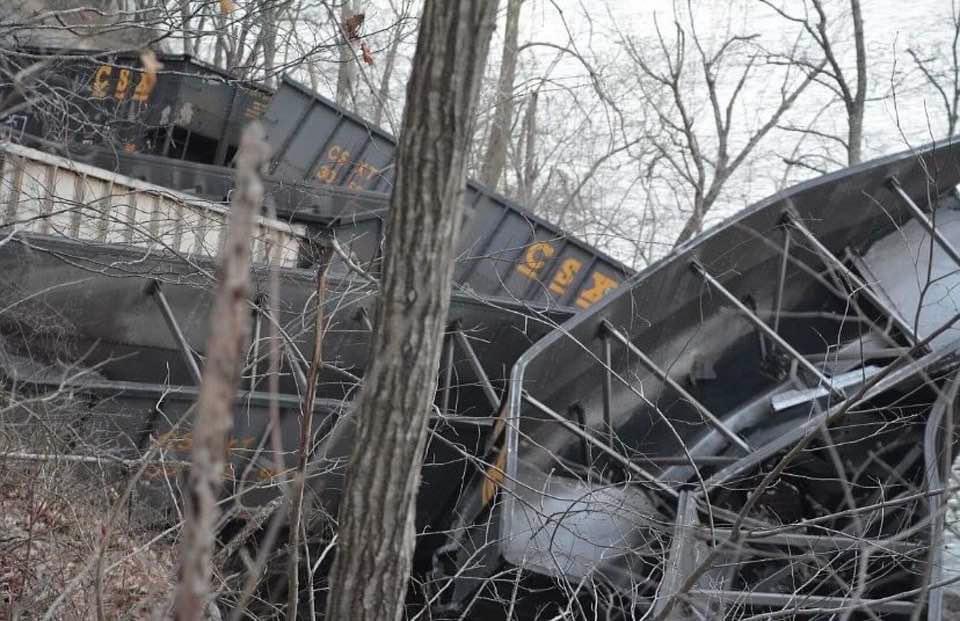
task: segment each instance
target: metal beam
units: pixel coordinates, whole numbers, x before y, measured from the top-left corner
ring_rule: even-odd
[[[939,231],[934,225],[927,215],[909,196],[895,177],[890,177],[889,184],[892,189],[899,197],[908,209],[933,238],[947,255],[960,267],[960,254],[953,246]]]
[[[773,330],[778,333],[782,309],[785,284],[786,275],[790,257],[790,248],[792,240],[791,231],[789,227],[783,227],[784,235],[784,243],[783,247],[774,308]]]
[[[498,410],[500,405],[500,398],[485,372],[472,346],[463,331],[458,328],[454,333],[468,359],[468,361],[473,369],[479,380],[483,391],[489,403],[494,411]]]
[[[196,385],[201,385],[202,377],[200,369],[187,340],[178,324],[171,308],[162,291],[160,281],[152,280],[148,288],[148,293],[155,300],[166,323],[180,350],[181,354]]]
[[[833,387],[831,380],[776,332],[771,328],[732,293],[711,275],[702,264],[694,260],[691,264],[691,268],[709,285],[715,289],[741,312],[755,325],[775,342],[792,358],[802,367],[813,375],[832,392],[843,400],[846,396],[842,389]]]
[[[250,381],[250,389],[251,393],[256,389],[257,375],[259,360],[259,351],[262,323],[262,319],[259,310],[259,306],[254,306],[254,324],[253,339],[252,343],[253,347],[253,351],[252,356],[253,360]]]
[[[442,408],[441,412],[445,415],[449,410],[449,405],[451,393],[451,386],[454,362],[453,360],[455,343],[452,335],[447,335],[444,343],[445,355],[445,368],[443,389]]]
[[[570,421],[524,391],[522,395],[522,399],[563,426],[566,430],[596,447],[622,465],[629,471],[657,488],[673,497],[678,497],[678,492],[642,468],[638,466],[619,452]]]
[[[610,341],[610,336],[604,332],[601,335],[603,349],[604,367],[604,377],[602,386],[603,410],[603,420],[608,442],[613,446],[614,440],[614,429],[612,421],[612,345]]]
[[[913,346],[917,341],[917,337],[913,329],[899,315],[896,309],[892,308],[883,300],[863,281],[844,265],[841,260],[831,253],[829,249],[816,238],[814,234],[795,218],[792,214],[788,213],[785,217],[790,226],[799,232],[804,238],[817,252],[827,264],[828,268],[838,272],[852,284],[857,292],[861,293],[876,307],[883,311],[898,327]]]
[[[696,532],[698,525],[696,501],[688,491],[681,491],[678,501],[676,519],[673,530],[669,554],[666,560],[662,578],[653,603],[653,615],[666,621],[679,621],[688,617],[689,612],[685,611],[682,601],[671,601],[679,596],[688,576],[693,572],[701,560],[698,548],[703,548],[702,542],[698,547]]]
[[[900,614],[911,614],[917,606],[914,602],[891,599],[876,600],[872,599],[835,597],[794,593],[774,593],[696,589],[687,593],[690,598],[702,601],[720,601],[752,606],[774,608],[791,608],[802,614],[808,610],[812,612],[818,610],[823,612],[847,610],[868,609],[878,612]]]
[[[650,371],[692,405],[707,421],[713,427],[726,438],[748,454],[753,450],[746,441],[730,429],[706,407],[674,380],[639,348],[605,319],[602,323],[604,331],[610,334],[637,356],[641,363]]]
[[[892,554],[909,554],[927,550],[927,544],[892,540],[867,539],[839,532],[834,535],[813,535],[798,533],[783,532],[766,535],[751,536],[748,532],[744,534],[736,544],[771,545],[790,546],[819,551],[839,551],[859,548],[865,546],[876,552],[888,552]],[[698,536],[711,541],[716,541],[721,545],[732,537],[731,529],[717,528],[716,529],[699,531]]]

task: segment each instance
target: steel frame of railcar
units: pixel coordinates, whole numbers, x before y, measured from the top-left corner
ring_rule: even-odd
[[[925,424],[910,433],[923,440],[926,462],[936,463],[937,431],[948,401],[934,398],[942,385],[956,393],[959,376],[956,347],[931,352],[928,339],[919,338],[890,302],[850,267],[848,259],[900,223],[915,218],[943,252],[960,265],[960,253],[940,234],[922,207],[928,196],[950,196],[960,179],[960,140],[930,145],[808,181],[758,203],[650,266],[592,309],[578,315],[524,352],[513,368],[502,420],[506,443],[485,458],[490,470],[480,475],[458,511],[464,515],[438,559],[438,577],[456,609],[476,600],[476,589],[506,564],[525,575],[546,574],[560,579],[577,564],[563,541],[586,536],[564,521],[565,514],[587,516],[602,503],[588,485],[581,487],[579,500],[556,503],[560,490],[543,492],[529,468],[553,469],[561,480],[573,463],[592,464],[599,454],[610,473],[618,471],[649,500],[649,515],[676,516],[675,525],[636,522],[630,535],[639,550],[653,533],[672,544],[656,552],[665,559],[647,588],[658,595],[633,598],[634,605],[677,619],[688,613],[673,595],[693,584],[687,599],[704,614],[716,614],[733,604],[761,609],[815,606],[842,607],[849,600],[812,593],[781,594],[757,592],[756,586],[707,588],[695,581],[700,562],[715,552],[690,534],[703,529],[698,516],[726,481],[751,475],[760,465],[804,446],[821,426],[867,404],[892,398],[900,392],[931,394]],[[871,354],[876,361],[909,354],[844,388],[808,361],[808,350],[798,351],[786,322],[812,289],[796,290],[811,275],[810,260],[837,282],[833,293],[860,305],[874,328],[899,344],[899,348]],[[734,343],[748,343],[755,352],[775,359],[782,377],[801,386],[801,397],[820,414],[765,433],[762,416],[783,379],[766,386],[743,386],[738,401],[722,409],[690,391],[700,373],[693,350],[720,357]],[[680,427],[687,449],[639,455],[622,447],[641,430],[616,421],[616,413],[636,382],[643,382],[643,400],[673,414],[682,403],[687,427]],[[917,606],[908,587],[904,593],[866,594],[862,604],[877,613],[908,614]],[[940,515],[943,473],[934,468],[916,483],[930,493],[929,515]],[[542,516],[530,527],[520,518],[543,502],[555,507],[557,517]],[[715,520],[736,522],[736,510],[725,512],[722,502],[713,506]],[[930,617],[939,619],[942,594],[932,589]],[[616,583],[614,566],[589,570]],[[853,545],[842,537],[815,541],[820,546]],[[807,545],[811,542],[791,534],[777,545]],[[896,555],[925,548],[924,541],[910,541]],[[743,524],[763,531],[769,527],[749,514]],[[725,322],[712,321],[725,307],[734,309]],[[636,586],[640,577],[626,566],[626,578]],[[467,571],[466,559],[486,569]],[[755,360],[742,359],[737,364],[758,368]],[[536,542],[538,528],[551,543]],[[552,462],[535,461],[549,450]],[[573,586],[588,579],[575,572]],[[538,554],[553,565],[537,565]],[[938,541],[935,529],[925,541]],[[931,524],[942,532],[942,518]],[[852,447],[863,438],[849,436]],[[768,302],[772,312],[759,314]]]
[[[196,354],[203,351],[208,328],[213,265],[200,257],[192,260],[123,245],[84,242],[35,234],[17,234],[0,247],[0,284],[3,298],[11,305],[22,298],[51,309],[68,325],[79,350],[86,352],[81,364],[94,369],[103,381],[120,382],[115,398],[123,400],[125,387],[161,389],[161,379],[173,386],[198,385],[200,369]],[[509,300],[496,301],[454,292],[437,399],[437,424],[445,438],[430,445],[437,467],[428,467],[424,476],[431,493],[423,496],[417,524],[423,529],[445,519],[448,491],[457,489],[470,466],[456,447],[473,452],[485,445],[503,388],[504,361],[515,359],[531,343],[569,316],[568,312],[536,313]],[[368,340],[376,297],[367,283],[342,270],[329,276],[325,315],[330,318],[324,341],[326,364],[320,375],[318,397],[333,402],[351,398],[369,355]],[[299,329],[315,284],[313,271],[283,268],[279,273],[281,302],[274,317],[268,309],[255,312],[254,333],[264,335],[271,323],[279,323],[286,353],[280,392],[287,395],[303,394],[307,362],[299,354],[312,339],[309,329]],[[252,310],[268,308],[270,269],[255,268]],[[351,444],[352,428],[338,428],[325,452],[344,458]],[[251,355],[260,362],[251,368],[251,392],[267,377],[266,349],[262,345]],[[328,502],[336,503],[337,481],[325,480],[318,484]],[[343,475],[341,469],[328,473],[335,478]]]

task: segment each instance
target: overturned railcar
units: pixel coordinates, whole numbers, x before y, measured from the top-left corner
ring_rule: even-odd
[[[113,456],[134,458],[153,448],[183,459],[190,444],[190,408],[196,392],[211,318],[214,259],[224,239],[226,209],[221,205],[25,147],[9,144],[0,146],[0,295],[5,311],[0,320],[0,335],[4,336],[3,377],[20,387],[85,395],[91,410],[70,423],[89,426]],[[250,304],[255,326],[235,423],[234,470],[243,499],[259,505],[276,494],[279,481],[265,427],[268,402],[268,333],[275,327],[282,338],[281,393],[281,435],[287,461],[297,444],[298,396],[305,392],[306,355],[313,340],[316,294],[315,269],[305,257],[314,247],[302,226],[260,216],[253,241],[254,291]],[[453,499],[468,466],[463,453],[481,452],[500,403],[506,369],[529,345],[571,314],[568,310],[537,311],[508,300],[485,300],[471,294],[453,293],[442,379],[433,420],[440,440],[432,443],[424,478],[428,498],[419,514],[421,529],[433,523]],[[335,512],[344,457],[352,442],[349,403],[366,368],[377,288],[339,255],[332,255],[325,298],[324,364],[318,387],[318,479],[325,500]],[[63,338],[47,352],[43,335],[58,326]],[[279,297],[269,298],[273,273],[278,280]],[[163,468],[157,474],[160,485],[169,473]]]
[[[654,614],[658,618],[730,618],[749,614],[817,618],[852,612],[855,618],[905,618],[929,602],[928,619],[942,619],[941,541],[945,483],[957,448],[951,431],[960,380],[960,296],[956,293],[960,269],[960,142],[952,141],[874,161],[801,184],[761,202],[675,251],[527,350],[512,369],[507,404],[498,423],[502,435],[457,511],[460,521],[436,557],[433,591],[450,613],[477,618],[499,618],[503,593],[511,593],[511,608],[522,617],[573,591],[588,599],[598,615]]]
[[[480,295],[520,300],[539,306],[586,309],[601,299],[633,272],[629,268],[490,189],[469,181],[463,198],[467,216],[460,233],[460,250],[454,280]],[[390,192],[393,181],[396,140],[390,134],[371,125],[289,78],[284,78],[262,119],[275,155],[271,173],[277,181],[315,186],[337,186],[356,191]],[[346,211],[336,220],[337,232],[364,263],[376,265],[384,226],[384,214]],[[313,209],[307,203],[297,208],[308,213]]]
[[[283,220],[308,225],[313,232],[331,233],[360,266],[374,273],[378,271],[392,176],[395,138],[286,77],[275,95],[184,56],[160,56],[165,67],[141,88],[146,76],[139,58],[106,54],[85,55],[63,51],[16,50],[8,54],[16,66],[39,63],[37,84],[64,81],[54,106],[41,101],[22,102],[17,113],[7,115],[8,135],[17,142],[146,182],[220,202],[228,200],[233,187],[233,170],[223,165],[231,160],[242,124],[261,115],[276,155],[266,182],[268,212]],[[476,296],[514,300],[539,307],[581,309],[589,307],[618,286],[633,270],[485,187],[471,182],[467,187],[455,282]],[[44,122],[47,116],[75,108],[85,111],[77,117],[91,121],[62,135],[65,120]],[[131,137],[123,138],[112,127],[126,127]]]
[[[125,153],[150,153],[177,160],[223,165],[233,158],[243,125],[261,117],[271,96],[269,89],[235,78],[230,74],[185,54],[156,54],[151,68],[145,68],[143,58],[139,54],[43,48],[10,48],[0,52],[0,123],[9,137],[16,138],[26,134],[41,137],[69,148],[75,156],[85,156],[90,147],[98,146]],[[13,77],[20,76],[14,85]]]

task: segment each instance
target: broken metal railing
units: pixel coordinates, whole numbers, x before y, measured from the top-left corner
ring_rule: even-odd
[[[936,227],[930,219],[925,211],[920,208],[906,192],[896,177],[891,177],[888,182],[891,189],[899,198],[903,204],[947,255],[960,267],[960,253],[956,249]]]
[[[450,412],[450,407],[454,385],[454,375],[456,363],[455,357],[458,348],[462,351],[470,368],[473,373],[482,392],[493,412],[499,411],[501,403],[501,397],[482,365],[475,349],[460,323],[456,321],[444,335],[442,366],[441,373],[442,380],[440,413],[445,416]]]
[[[460,347],[466,355],[469,364],[480,383],[480,386],[493,411],[498,411],[500,404],[500,397],[491,382],[480,362],[479,358],[466,335],[463,331],[460,325],[455,325],[453,335]],[[451,374],[449,367],[454,363],[452,354],[447,361],[448,368],[445,374],[445,378]],[[447,383],[444,388],[447,393],[444,398],[447,402],[450,387]]]
[[[678,497],[678,492],[651,473],[636,464],[621,453],[576,424],[525,392],[521,398],[527,403],[559,424],[565,429],[579,438],[587,442],[607,455],[641,480],[646,482],[672,497]]]

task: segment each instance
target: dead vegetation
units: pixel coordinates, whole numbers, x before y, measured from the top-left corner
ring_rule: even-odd
[[[52,619],[76,620],[97,618],[97,596],[99,592],[104,617],[110,619],[154,619],[173,590],[174,550],[171,540],[137,524],[135,508],[128,506],[114,516],[112,510],[123,491],[125,481],[112,469],[52,461],[30,462],[0,456],[0,608],[6,611],[0,618],[15,619]],[[103,572],[99,586],[90,561],[102,555]],[[64,593],[65,597],[53,614],[46,613]]]

